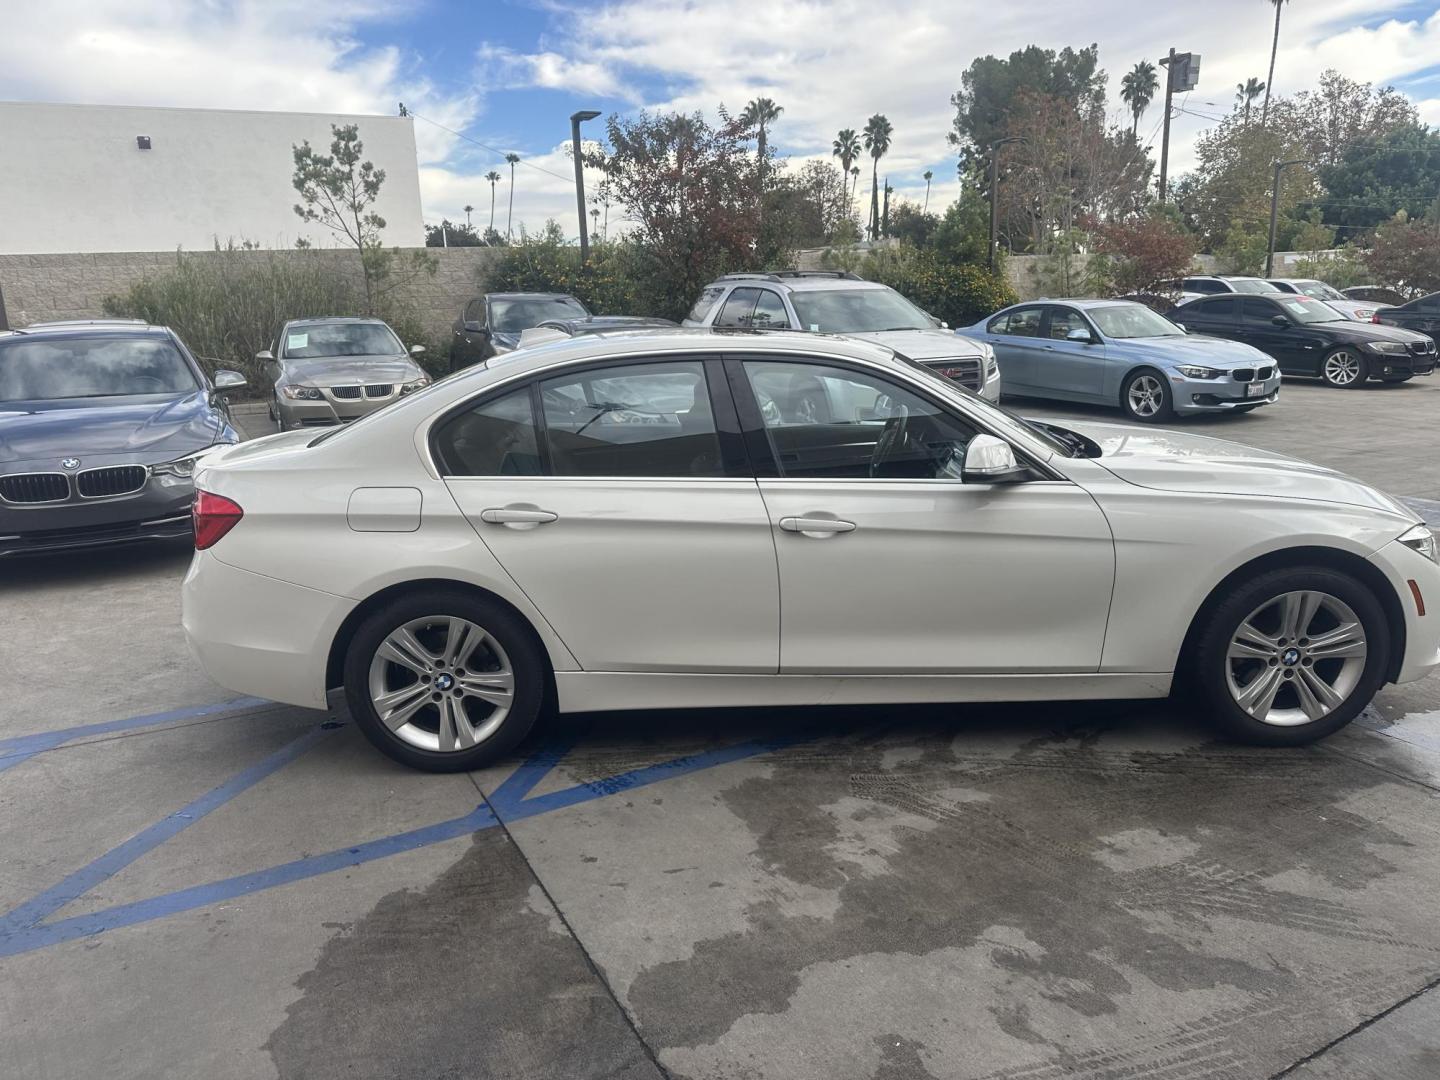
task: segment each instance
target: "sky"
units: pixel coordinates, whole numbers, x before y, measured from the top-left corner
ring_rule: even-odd
[[[1141,0],[796,0],[462,0],[0,0],[0,100],[395,114],[403,100],[414,120],[425,221],[463,220],[468,203],[477,227],[490,223],[490,169],[507,177],[497,190],[495,224],[505,231],[509,182],[504,153],[520,154],[514,189],[514,228],[539,229],[549,217],[575,233],[572,165],[567,152],[570,113],[587,107],[626,115],[642,109],[702,111],[712,120],[720,103],[737,113],[753,96],[769,96],[784,108],[770,141],[794,166],[813,156],[828,160],[836,131],[885,113],[896,132],[882,169],[900,196],[923,200],[926,169],[934,171],[930,207],[942,207],[958,195],[954,152],[945,140],[955,113],[949,99],[971,59],[1034,45],[1056,49],[1098,43],[1118,123],[1120,78],[1137,60],[1163,57],[1170,47],[1202,54],[1201,81],[1172,125],[1172,176],[1189,167],[1195,137],[1232,106],[1237,82],[1267,74],[1274,10],[1269,0],[1207,0],[1203,5],[1146,3]],[[1397,87],[1415,99],[1426,122],[1440,127],[1440,0],[1290,0],[1283,10],[1274,90],[1286,94],[1306,88],[1331,66],[1355,80]],[[1161,107],[1157,102],[1141,120],[1140,137],[1158,146]],[[611,228],[623,228],[619,208],[611,208]],[[600,119],[586,133],[604,134]]]

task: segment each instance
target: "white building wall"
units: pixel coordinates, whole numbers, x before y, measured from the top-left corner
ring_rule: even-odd
[[[388,222],[382,238],[387,245],[420,246],[424,242],[413,119],[397,117],[0,102],[0,254],[40,253],[204,250],[217,243],[251,241],[264,248],[289,248],[302,236],[318,247],[336,246],[332,233],[295,215],[293,145],[306,141],[328,154],[332,125],[357,124],[366,158],[387,174],[374,210]],[[151,150],[137,149],[137,136],[150,136]]]

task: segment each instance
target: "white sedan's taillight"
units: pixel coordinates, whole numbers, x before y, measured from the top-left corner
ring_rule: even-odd
[[[196,550],[204,550],[213,546],[237,524],[243,516],[243,510],[237,503],[223,496],[197,489],[192,507],[192,517],[194,529],[194,543]]]

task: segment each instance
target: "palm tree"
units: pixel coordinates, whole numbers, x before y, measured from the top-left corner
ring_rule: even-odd
[[[832,144],[832,156],[840,159],[842,170],[842,177],[847,183],[851,173],[854,160],[860,156],[861,152],[860,142],[854,130],[847,128],[840,130]],[[850,192],[850,200],[853,201],[853,192]]]
[[[861,170],[858,166],[854,166],[849,170],[852,178],[851,191],[851,196],[852,202],[855,193],[858,189],[858,181],[861,174]]]
[[[922,212],[928,213],[928,201],[933,174],[933,170],[926,170],[923,174],[926,184],[926,189],[923,209]]]
[[[1122,78],[1121,89],[1121,97],[1132,113],[1132,134],[1138,134],[1138,124],[1141,117],[1151,103],[1158,88],[1158,72],[1156,66],[1147,60],[1143,60],[1135,64],[1134,68]]]
[[[870,224],[872,240],[878,239],[880,226],[878,162],[889,150],[893,133],[893,128],[889,120],[882,114],[874,114],[867,122],[864,130],[863,145],[872,158],[872,190]]]
[[[1261,123],[1263,128],[1268,118],[1268,110],[1274,78],[1274,72],[1278,47],[1278,40],[1282,7],[1286,0],[1268,0],[1275,7],[1275,19],[1269,70],[1265,86]]]
[[[784,110],[768,97],[759,97],[750,101],[742,112],[740,119],[747,127],[754,128],[757,134],[758,166],[757,179],[759,206],[760,213],[763,218],[763,196],[767,163],[767,130]]]
[[[485,175],[484,179],[488,180],[491,184],[492,190],[492,198],[490,212],[490,219],[489,232],[494,233],[495,191],[495,186],[502,178],[501,174],[496,171],[492,170]]]
[[[756,129],[759,161],[763,180],[763,173],[766,161],[768,129],[784,110],[768,97],[760,97],[750,101],[740,115],[740,120],[749,128]]]
[[[463,209],[466,214],[467,229],[471,228],[471,213],[474,209],[472,205],[468,204],[463,207]]]
[[[509,212],[507,218],[507,242],[511,239],[512,232],[513,212],[514,183],[515,167],[520,161],[519,155],[512,152],[505,155],[506,159],[510,166]]]
[[[1265,90],[1267,84],[1254,77],[1249,77],[1246,82],[1237,84],[1237,100],[1243,107],[1244,123],[1247,127],[1253,101],[1259,97]]]

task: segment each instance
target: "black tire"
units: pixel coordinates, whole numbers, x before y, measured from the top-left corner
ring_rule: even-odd
[[[1369,366],[1366,358],[1359,349],[1346,346],[1339,346],[1327,353],[1321,363],[1320,376],[1326,385],[1339,389],[1359,389],[1365,385],[1369,376]],[[1343,355],[1347,357],[1354,363],[1345,365],[1348,370],[1353,371],[1353,375],[1342,377],[1334,368],[1340,367],[1339,358]]]
[[[1209,614],[1196,636],[1193,663],[1180,673],[1182,690],[1224,734],[1237,741],[1266,746],[1299,746],[1324,738],[1348,724],[1373,698],[1383,684],[1390,664],[1391,638],[1387,619],[1372,590],[1349,574],[1325,567],[1313,566],[1263,572],[1232,591]],[[1268,602],[1292,592],[1320,592],[1348,607],[1362,626],[1366,651],[1362,666],[1357,658],[1353,684],[1342,696],[1342,702],[1317,719],[1286,726],[1261,721],[1239,705],[1230,686],[1232,670],[1229,649],[1241,625]],[[1286,675],[1274,700],[1281,709],[1290,701],[1299,707],[1298,679],[1304,676],[1300,664],[1316,673],[1345,661],[1307,659],[1289,662],[1233,661],[1237,668],[1267,666],[1284,674],[1288,666],[1294,675]],[[1288,641],[1292,647],[1309,638]],[[1288,648],[1284,651],[1302,653],[1300,649]]]
[[[1173,415],[1173,396],[1165,376],[1153,368],[1141,368],[1129,373],[1121,387],[1120,406],[1128,418],[1144,423],[1157,423],[1169,420]],[[1141,390],[1149,390],[1150,394],[1142,394]]]
[[[428,589],[399,597],[365,618],[351,638],[344,665],[344,687],[351,714],[364,735],[383,753],[402,764],[430,772],[468,771],[484,766],[508,754],[529,735],[544,704],[548,667],[543,648],[531,628],[499,603],[470,594],[439,589]],[[513,697],[500,724],[473,747],[441,751],[418,747],[390,730],[381,719],[370,694],[371,665],[377,650],[394,631],[415,621],[432,618],[461,618],[481,628],[499,647],[513,677]],[[434,711],[435,706],[424,706],[415,726],[438,721],[422,714]]]

